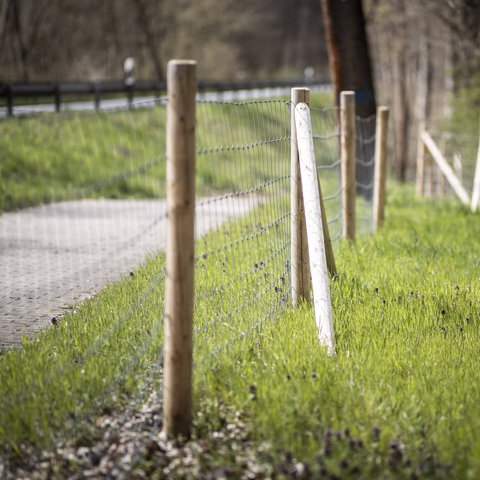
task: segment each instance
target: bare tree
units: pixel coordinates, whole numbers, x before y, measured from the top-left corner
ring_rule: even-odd
[[[16,73],[23,81],[29,81],[32,72],[38,65],[38,59],[35,58],[35,48],[42,34],[46,23],[45,21],[50,11],[49,3],[41,0],[36,2],[25,0],[7,0],[2,6],[3,25],[2,28],[2,47],[6,44],[8,39],[10,44],[12,59]]]
[[[430,0],[419,2],[412,0],[365,0],[369,34],[375,58],[375,75],[381,103],[393,105],[392,117],[391,144],[393,167],[397,179],[404,181],[413,177],[416,146],[416,138],[419,121],[433,123],[445,115],[446,95],[450,82],[448,77],[451,48],[450,35],[447,28],[431,10]]]
[[[428,12],[441,21],[450,31],[452,40],[453,70],[454,89],[456,90],[468,84],[474,73],[479,68],[480,60],[480,0],[427,0],[426,5]]]
[[[160,56],[160,36],[157,29],[155,29],[155,23],[152,25],[152,17],[149,11],[149,7],[154,7],[159,8],[162,3],[157,1],[152,5],[148,5],[146,0],[134,0],[136,7],[140,29],[143,32],[145,40],[145,44],[148,51],[156,73],[157,80],[164,80],[165,78],[164,69],[162,64],[162,60]],[[153,16],[153,20],[158,24],[161,20],[157,16]]]

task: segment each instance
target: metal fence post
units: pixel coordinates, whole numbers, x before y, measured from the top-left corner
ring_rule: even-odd
[[[7,85],[6,88],[7,104],[7,108],[8,116],[13,116],[13,98],[14,98],[12,89],[11,85]]]
[[[61,108],[61,95],[60,86],[61,85],[58,84],[54,85],[54,98],[55,108],[55,112],[60,112]]]

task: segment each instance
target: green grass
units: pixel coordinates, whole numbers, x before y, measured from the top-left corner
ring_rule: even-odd
[[[9,210],[51,201],[97,196],[118,197],[151,197],[164,195],[165,163],[162,159],[165,151],[164,135],[157,134],[165,131],[165,108],[111,113],[70,113],[46,114],[25,118],[5,119],[1,121],[2,135],[0,142],[0,154],[2,158],[1,172],[0,211]]]
[[[414,473],[420,478],[475,478],[480,472],[480,441],[477,434],[480,425],[478,351],[480,343],[480,253],[479,249],[480,219],[452,201],[417,201],[408,187],[390,186],[386,225],[374,236],[361,236],[355,245],[342,244],[336,254],[339,277],[331,283],[336,336],[336,356],[330,358],[317,342],[312,309],[306,305],[298,310],[289,310],[250,329],[255,310],[242,309],[219,325],[203,329],[196,339],[194,437],[209,439],[218,428],[223,405],[242,413],[250,440],[270,456],[288,464],[290,457],[310,465],[313,472],[323,468],[344,478],[356,478],[354,473],[360,471],[364,478],[404,478]],[[25,341],[21,349],[4,354],[0,362],[0,443],[14,451],[27,441],[41,447],[64,435],[78,434],[89,419],[133,396],[142,379],[148,382],[149,363],[154,365],[161,345],[162,282],[152,283],[164,266],[160,257],[122,283],[110,287],[33,342]],[[254,254],[225,258],[212,256],[207,275],[200,265],[197,270],[197,289],[207,291],[226,274],[247,271],[262,248],[270,252],[273,237]],[[197,304],[197,329],[217,318],[214,311],[223,312],[246,300],[258,286],[254,277],[253,284],[240,282],[236,297],[215,299],[211,305]],[[228,462],[224,453],[210,452],[211,468]],[[196,251],[203,251],[206,240],[201,240]]]
[[[414,472],[424,478],[475,478],[480,472],[480,443],[477,433],[480,426],[478,401],[480,378],[477,362],[480,337],[480,250],[479,246],[480,218],[453,203],[418,202],[407,189],[391,192],[386,225],[377,235],[361,237],[355,246],[343,244],[336,256],[339,278],[331,284],[337,343],[337,355],[330,359],[318,344],[310,307],[290,313],[252,339],[248,348],[240,347],[224,356],[213,369],[197,376],[197,409],[214,391],[220,402],[248,411],[253,435],[257,441],[267,440],[276,452],[289,451],[299,460],[315,466],[318,454],[329,469],[344,478],[357,478],[344,469],[343,461],[361,470],[363,478],[405,478]],[[332,442],[333,453],[326,455],[325,431],[342,432],[346,429],[351,437],[340,434]],[[361,439],[362,448],[350,445],[350,438]],[[402,457],[398,458],[396,447],[401,448]]]
[[[165,197],[165,132],[166,106],[129,111],[97,113],[93,112],[46,114],[0,120],[1,135],[0,140],[0,212],[48,202],[88,197],[131,198]],[[261,182],[271,173],[271,166],[278,162],[278,147],[272,143],[267,143],[261,147],[271,159],[267,162],[258,162],[258,153],[251,153],[252,146],[267,139],[289,137],[289,113],[286,99],[271,103],[258,101],[255,108],[251,109],[225,104],[206,103],[197,105],[197,149],[207,149],[197,160],[197,192],[201,194],[211,191],[213,186],[227,190],[232,188],[231,176],[236,160],[250,150],[250,160],[245,163],[243,171],[234,173],[241,187],[250,181]],[[312,103],[317,106],[328,105],[330,101],[329,94],[312,95]],[[215,166],[221,160],[223,173]],[[208,150],[213,146],[222,147],[213,152]],[[223,121],[217,122],[220,115]]]
[[[410,186],[389,185],[386,225],[374,236],[358,236],[356,244],[338,244],[336,252],[338,278],[331,282],[337,354],[330,358],[317,341],[312,308],[306,304],[296,310],[287,307],[288,275],[284,275],[286,252],[282,250],[288,231],[288,219],[269,225],[285,211],[287,188],[280,182],[273,192],[277,202],[267,202],[252,211],[243,221],[230,223],[197,242],[194,405],[193,438],[205,444],[202,460],[206,472],[228,464],[239,477],[243,466],[237,457],[247,444],[253,447],[262,473],[293,476],[292,469],[308,465],[313,477],[343,478],[477,478],[480,473],[480,441],[477,434],[480,425],[478,352],[480,344],[480,218],[450,199],[417,201]],[[49,448],[64,438],[93,439],[96,417],[142,401],[144,389],[158,389],[161,382],[161,352],[163,341],[164,256],[155,257],[122,282],[108,286],[94,298],[74,307],[58,324],[32,340],[25,339],[20,348],[0,354],[0,454],[21,460],[28,448]],[[5,209],[55,198],[59,192],[79,192],[115,172],[136,169],[143,165],[126,154],[134,149],[144,162],[158,149],[156,132],[151,137],[146,126],[157,120],[152,130],[163,128],[161,119],[152,120],[152,111],[133,112],[142,127],[132,133],[130,111],[106,119],[97,114],[67,122],[61,116],[7,120],[1,125],[9,131],[0,141],[10,160],[1,166]],[[243,181],[263,181],[265,176],[255,149],[233,147],[227,156],[222,150],[200,153],[197,163],[201,191],[230,189],[229,178],[235,173]],[[202,139],[208,135],[220,145],[240,120],[248,125],[236,143],[243,144],[257,121],[231,112],[231,107],[206,105],[200,111]],[[128,196],[161,194],[161,172],[150,192],[151,171],[145,171],[143,180],[132,174],[121,189],[109,184],[111,196]],[[283,151],[284,143],[260,146],[274,176],[283,173],[274,161]],[[206,119],[223,108],[226,131],[212,129]],[[246,170],[237,171],[232,157],[248,159]],[[225,427],[240,419],[242,426],[233,437]],[[110,166],[102,164],[112,150],[120,152]],[[150,469],[153,459],[139,459],[140,468]],[[228,249],[223,248],[231,239],[244,239]],[[222,168],[213,168],[221,158]],[[86,157],[92,160],[80,168]],[[135,191],[133,180],[142,188]],[[73,164],[63,161],[70,155]],[[265,228],[265,235],[254,235]]]
[[[13,452],[19,452],[20,444],[49,445],[55,440],[58,429],[69,432],[78,430],[88,414],[123,403],[130,393],[140,387],[138,379],[154,363],[162,348],[164,283],[163,278],[163,258],[151,261],[126,281],[109,286],[93,299],[87,300],[62,318],[56,326],[44,331],[33,340],[24,339],[20,348],[6,352],[0,357],[1,399],[2,411],[0,415],[0,444],[4,450],[7,445]]]

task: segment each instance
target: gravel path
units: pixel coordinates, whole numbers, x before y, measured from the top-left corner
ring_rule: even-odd
[[[23,335],[30,337],[38,330],[50,326],[52,318],[60,315],[73,304],[93,295],[109,282],[120,279],[144,261],[147,256],[165,248],[166,214],[165,200],[109,200],[104,199],[56,203],[0,215],[0,349],[18,345]],[[196,235],[201,235],[232,217],[245,214],[257,201],[229,197],[219,201],[197,201]]]

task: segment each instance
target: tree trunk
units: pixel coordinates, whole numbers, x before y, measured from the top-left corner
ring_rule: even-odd
[[[372,72],[365,25],[365,20],[361,0],[321,0],[325,31],[329,52],[330,70],[333,83],[337,107],[339,104],[340,92],[348,90],[355,92],[355,102],[356,116],[362,118],[370,117],[376,113],[376,105]],[[356,171],[357,193],[370,200],[373,194],[373,189],[366,186],[373,185],[374,169],[372,159],[368,158],[370,149],[361,148],[357,150]]]
[[[20,6],[18,0],[12,0],[10,4],[12,8],[14,30],[17,38],[19,67],[21,72],[21,77],[24,82],[29,82],[28,63],[28,49],[25,41],[24,40],[21,18]]]
[[[329,52],[330,70],[335,92],[337,105],[338,105],[340,92],[346,90],[354,90],[356,95],[356,114],[363,118],[375,114],[376,106],[373,79],[362,4],[362,0],[321,0],[325,30]]]
[[[395,97],[396,95],[397,117],[396,126],[398,133],[395,144],[396,161],[395,161],[397,173],[396,176],[399,181],[405,182],[407,178],[408,163],[409,145],[408,141],[409,137],[410,109],[407,90],[407,77],[405,53],[400,51],[399,58],[394,66],[396,73],[394,77],[396,88]]]
[[[150,20],[148,16],[146,6],[144,0],[135,0],[140,24],[144,32],[146,42],[146,46],[150,54],[151,59],[154,65],[157,80],[161,81],[165,79],[164,71],[162,65],[159,53],[159,46],[155,37],[155,33],[151,27]]]

